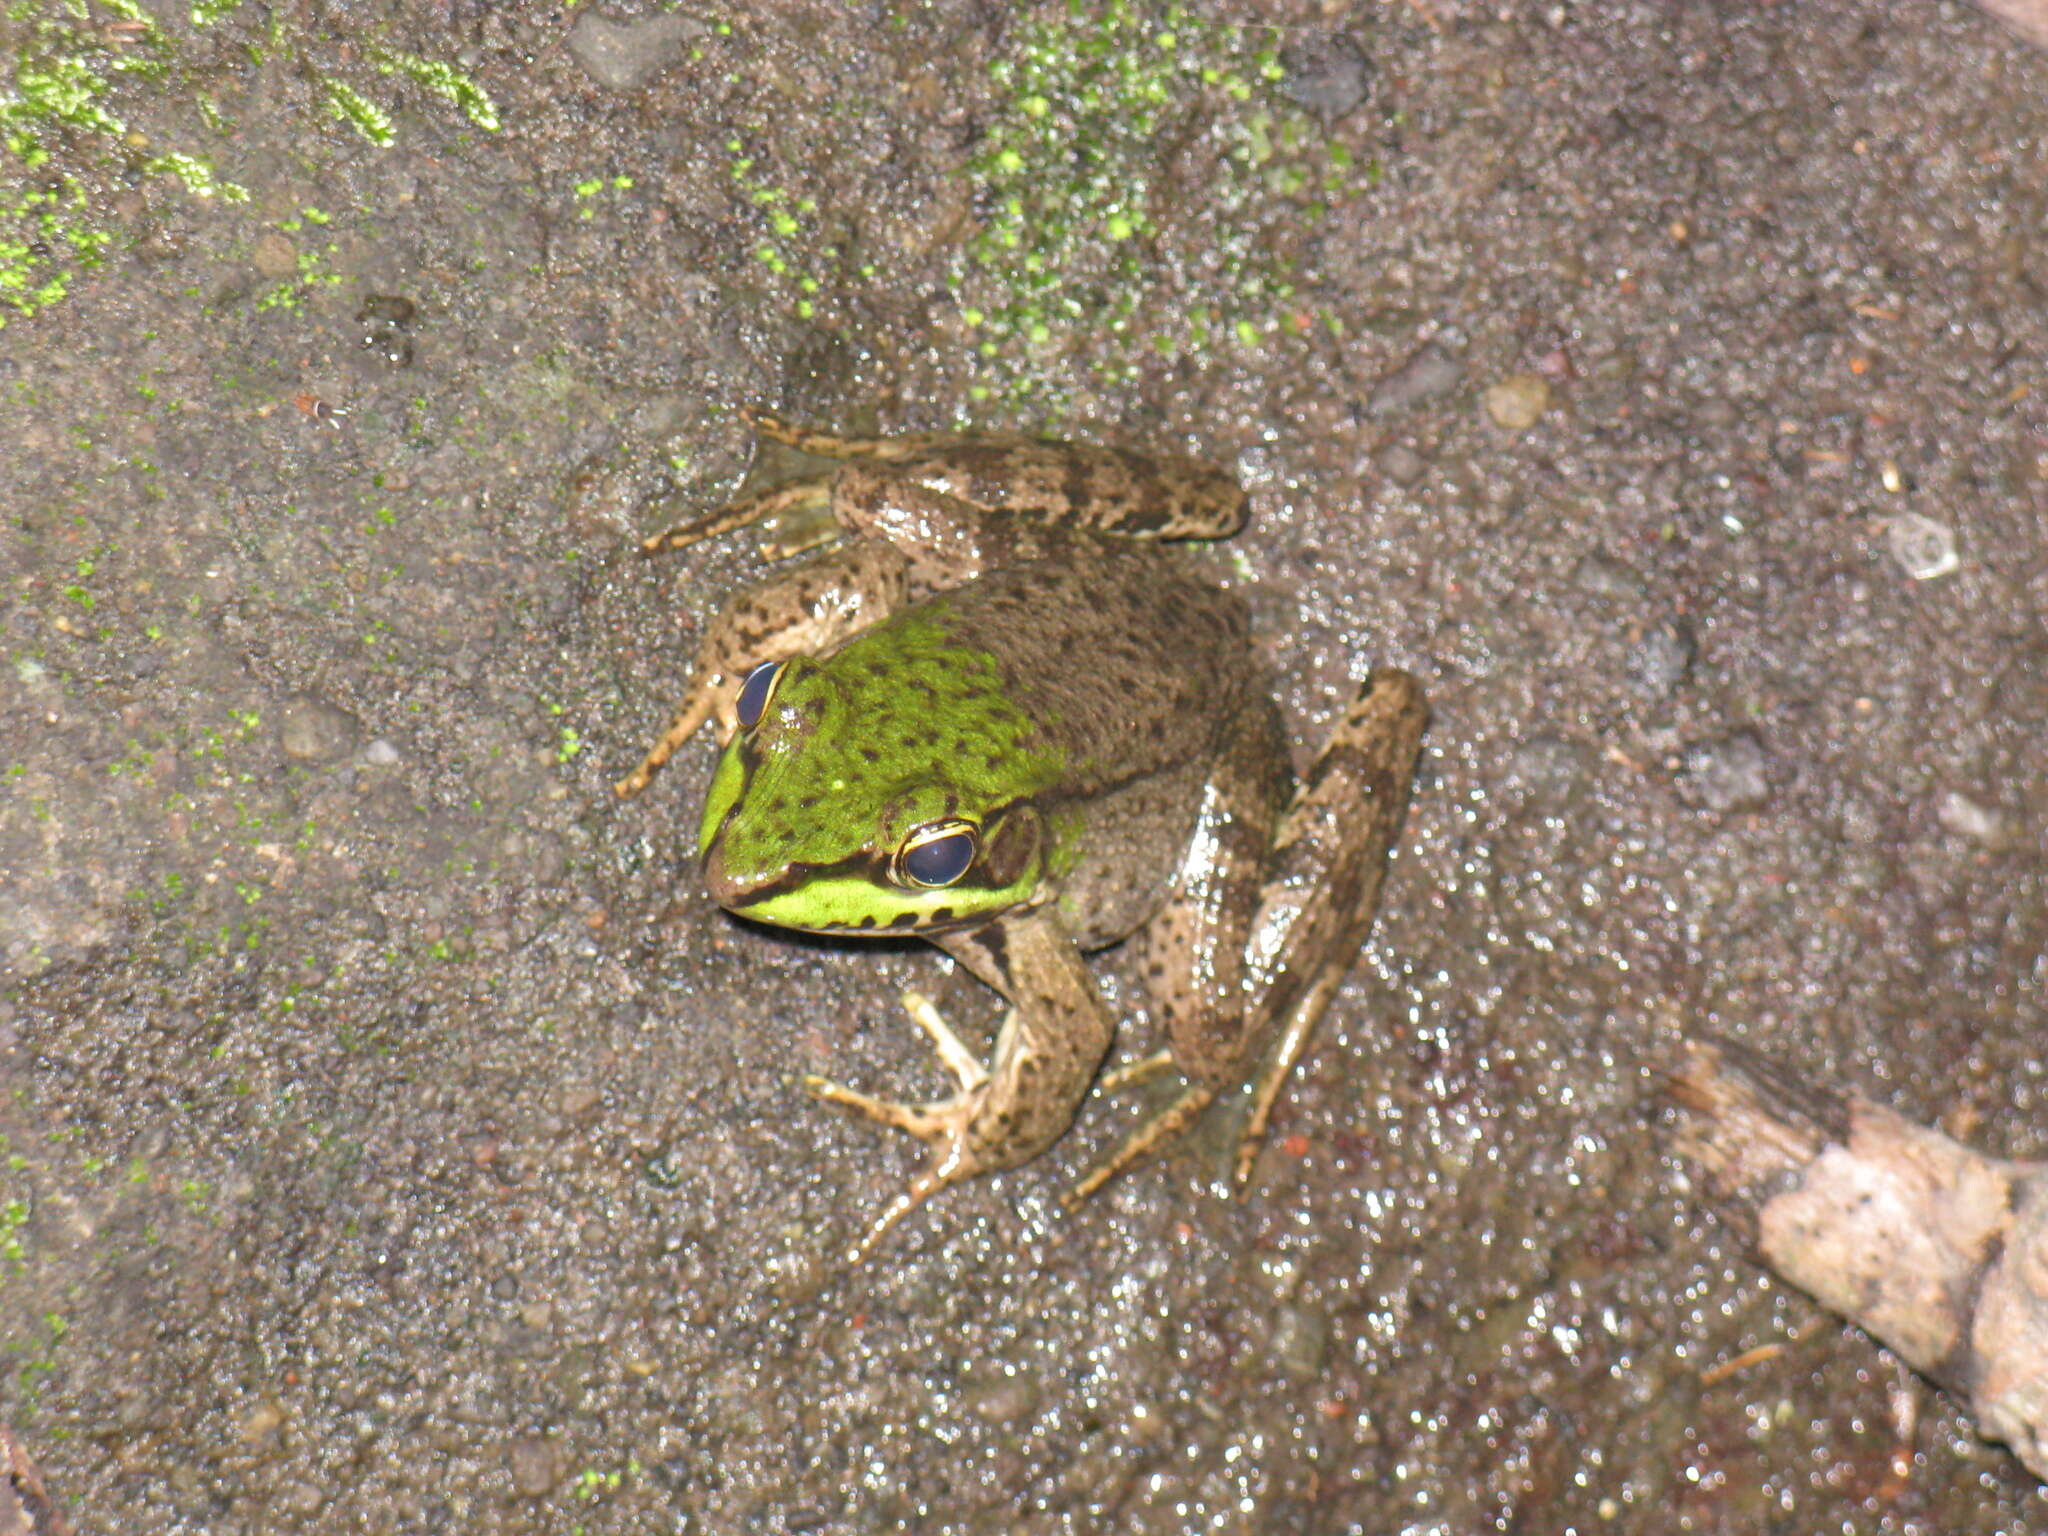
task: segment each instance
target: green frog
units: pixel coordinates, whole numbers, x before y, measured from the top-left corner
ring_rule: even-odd
[[[850,1256],[857,1262],[904,1215],[950,1184],[1035,1158],[1071,1125],[1117,1030],[1083,954],[1129,938],[1141,946],[1146,996],[1167,1046],[1104,1085],[1176,1070],[1180,1091],[1070,1194],[1072,1204],[1179,1132],[1218,1096],[1250,1081],[1252,1105],[1236,1166],[1242,1184],[1278,1091],[1364,941],[1417,759],[1427,706],[1409,674],[1381,668],[1358,693],[1300,786],[1242,603],[1167,541],[1223,538],[1243,525],[1247,498],[1227,472],[1191,459],[1007,436],[837,437],[755,417],[762,435],[843,464],[647,540],[650,554],[753,522],[829,512],[829,545],[734,599],[707,629],[676,721],[617,792],[636,795],[682,742],[711,720],[723,745],[703,811],[697,852],[712,897],[745,917],[810,932],[923,936],[1000,994],[1009,1005],[986,1063],[920,995],[903,999],[958,1088],[935,1102],[901,1103],[811,1075],[804,1089],[920,1139],[930,1155],[907,1189],[880,1212]]]

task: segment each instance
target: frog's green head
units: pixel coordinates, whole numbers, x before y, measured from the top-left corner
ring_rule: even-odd
[[[949,641],[937,621],[907,615],[862,636],[823,661],[803,658],[756,668],[741,690],[738,732],[724,750],[707,797],[698,846],[707,884],[719,903],[747,917],[809,931],[926,931],[970,926],[1036,901],[1052,849],[1047,827],[1032,796],[1056,780],[1061,764],[1030,724],[1002,695],[993,658]]]

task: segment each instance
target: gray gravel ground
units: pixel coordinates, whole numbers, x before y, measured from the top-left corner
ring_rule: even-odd
[[[1032,80],[1066,7],[780,4],[746,11],[330,4],[242,7],[206,27],[156,4],[164,76],[108,76],[130,131],[208,157],[250,200],[203,200],[101,159],[89,201],[120,238],[65,302],[0,329],[6,722],[0,764],[0,1408],[85,1532],[1881,1532],[2048,1533],[2048,1497],[1873,1345],[1763,1277],[1658,1149],[1658,1073],[1689,1032],[1725,1030],[2009,1156],[2048,1155],[2041,1005],[2048,654],[2048,59],[1959,4],[1295,5],[1254,33],[1184,16],[1174,46],[1226,59],[1215,80],[1173,75],[1160,129],[1114,148],[1133,228],[1064,246],[1040,338],[988,233],[1022,197],[1026,250],[1089,206],[1088,146],[1141,120],[1136,84],[1079,128]],[[1040,1163],[950,1193],[850,1275],[832,1257],[911,1167],[910,1149],[798,1098],[802,1070],[918,1093],[938,1081],[894,997],[915,982],[968,1022],[994,1010],[926,948],[819,944],[736,925],[703,897],[687,859],[708,747],[622,808],[607,788],[661,725],[701,618],[760,562],[739,539],[644,563],[634,537],[732,493],[752,461],[741,402],[845,427],[1022,426],[1202,452],[1238,467],[1257,509],[1233,553],[1306,755],[1370,662],[1415,669],[1436,705],[1424,775],[1378,933],[1289,1095],[1248,1201],[1212,1195],[1220,1127],[1065,1220],[1054,1198],[1134,1114],[1103,1101]],[[399,53],[451,62],[496,103],[492,132],[407,72]],[[387,149],[332,116],[337,81],[392,119]],[[1038,122],[1066,132],[1040,160],[993,158]],[[1133,80],[1173,52],[1148,32],[1124,47]],[[108,12],[95,58],[134,57]]]

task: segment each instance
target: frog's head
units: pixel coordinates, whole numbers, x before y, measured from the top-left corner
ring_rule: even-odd
[[[1026,719],[1002,695],[992,657],[948,642],[937,625],[899,621],[862,636],[825,660],[802,658],[756,667],[740,690],[738,731],[726,747],[708,792],[698,844],[705,878],[714,899],[739,914],[783,926],[822,932],[928,931],[972,926],[1039,900],[1052,841],[1034,795],[1057,778],[1059,763]]]

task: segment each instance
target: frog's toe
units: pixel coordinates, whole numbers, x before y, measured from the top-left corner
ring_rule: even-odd
[[[878,1097],[811,1073],[800,1080],[801,1087],[814,1098],[854,1110],[870,1119],[907,1133],[936,1147],[956,1130],[960,1117],[959,1098],[918,1105]]]
[[[632,798],[644,790],[656,774],[717,710],[719,699],[713,682],[699,674],[681,707],[661,738],[651,747],[637,767],[613,785],[615,795],[622,799]]]
[[[1062,1207],[1070,1212],[1122,1172],[1141,1161],[1182,1133],[1216,1098],[1215,1088],[1191,1081],[1170,1104],[1140,1125],[1127,1139],[1062,1198]]]
[[[813,1074],[801,1078],[801,1087],[815,1098],[854,1110],[871,1119],[917,1137],[930,1148],[929,1160],[905,1190],[887,1205],[847,1256],[850,1263],[860,1263],[903,1217],[941,1191],[982,1171],[980,1162],[969,1154],[966,1130],[980,1110],[982,1084],[971,1084],[947,1099],[914,1105],[877,1097]]]
[[[848,1265],[859,1265],[876,1249],[884,1237],[908,1214],[964,1175],[946,1176],[935,1163],[919,1174],[908,1187],[884,1208],[846,1255]]]

